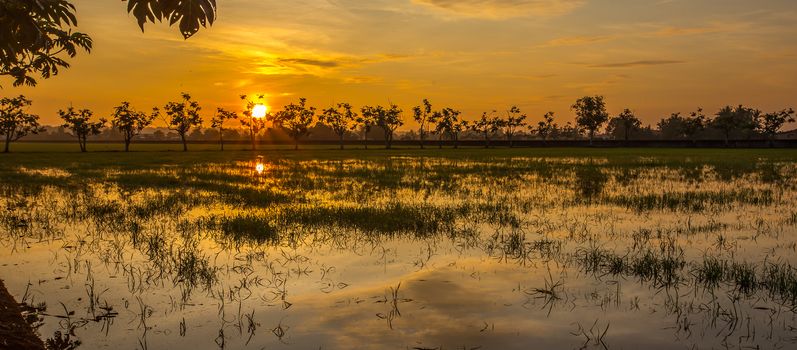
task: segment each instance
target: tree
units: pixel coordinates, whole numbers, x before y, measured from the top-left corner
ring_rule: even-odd
[[[439,112],[435,112],[434,120],[436,121],[435,131],[439,136],[439,148],[442,148],[442,137],[447,134],[451,140],[458,141],[458,134],[463,130],[456,130],[464,126],[460,122],[459,117],[462,112],[449,108],[445,108]]]
[[[402,111],[396,104],[391,104],[389,108],[386,108],[382,106],[366,106],[362,107],[362,115],[367,118],[374,120],[376,126],[378,126],[383,129],[385,140],[385,145],[386,149],[390,149],[392,146],[393,137],[396,129],[404,124],[401,118]]]
[[[507,119],[503,121],[502,125],[504,129],[504,133],[506,136],[509,143],[510,148],[514,147],[513,146],[513,138],[517,131],[525,126],[526,124],[527,115],[521,113],[520,109],[516,106],[512,106],[507,112]]]
[[[549,137],[552,137],[558,128],[558,125],[554,121],[554,112],[547,112],[544,116],[542,121],[538,122],[537,128],[533,130],[542,140],[545,146]]]
[[[774,140],[775,136],[785,123],[795,123],[794,110],[790,108],[775,112],[763,114],[757,126],[758,130],[764,134],[768,141],[770,147],[774,147]]]
[[[292,103],[284,107],[284,109],[273,115],[272,120],[274,124],[284,130],[294,141],[294,149],[298,151],[298,144],[301,137],[309,134],[309,128],[312,123],[316,112],[316,108],[306,106],[306,98],[300,98],[298,104]]]
[[[59,110],[58,114],[64,122],[63,127],[71,130],[73,136],[77,137],[81,152],[87,152],[87,147],[86,145],[88,136],[98,135],[108,120],[101,118],[96,122],[92,122],[93,112],[87,109],[76,110],[70,106],[66,111],[62,110]]]
[[[683,119],[682,129],[682,133],[687,139],[691,140],[693,144],[696,142],[696,135],[705,129],[706,125],[706,116],[703,112],[702,108],[698,108],[695,112],[690,113],[690,116]]]
[[[203,121],[199,113],[201,108],[197,102],[192,100],[188,93],[182,93],[182,101],[169,102],[163,107],[167,117],[166,122],[168,129],[174,131],[179,135],[183,145],[183,152],[188,151],[186,136],[192,128],[201,126]]]
[[[413,109],[413,117],[415,121],[419,124],[419,131],[420,147],[421,149],[425,148],[424,143],[427,132],[427,125],[435,123],[435,119],[439,114],[439,112],[432,112],[432,106],[428,99],[423,99],[423,106],[415,106]]]
[[[355,118],[355,129],[358,125],[363,131],[364,137],[364,145],[365,149],[368,149],[368,134],[374,125],[376,125],[376,120],[374,115],[365,113],[367,105],[361,109],[362,114]]]
[[[0,99],[0,132],[4,137],[5,140],[4,153],[8,153],[10,149],[9,147],[10,143],[30,134],[37,134],[45,129],[38,123],[39,117],[25,112],[25,108],[31,105],[32,101],[21,95],[15,98],[4,98]]]
[[[131,106],[129,102],[122,102],[120,106],[115,107],[112,116],[112,127],[124,135],[125,152],[129,152],[129,147],[134,137],[140,134],[143,129],[149,126],[156,117],[155,113],[148,115],[145,113],[134,110]]]
[[[578,126],[582,127],[588,131],[589,140],[589,144],[592,145],[595,132],[605,123],[608,121],[609,117],[608,113],[607,113],[603,96],[585,96],[576,101],[576,103],[570,107],[576,112],[576,122]]]
[[[641,122],[630,109],[625,109],[617,116],[612,118],[608,123],[607,132],[612,135],[616,139],[620,135],[627,144],[629,140],[632,132],[636,132],[641,129]]]
[[[234,112],[227,110],[223,108],[217,108],[216,114],[212,117],[211,122],[211,128],[217,128],[219,132],[219,139],[220,147],[221,151],[224,151],[224,134],[225,130],[224,125],[226,121],[238,119],[238,114]]]
[[[732,133],[738,130],[754,130],[758,124],[758,120],[761,114],[759,110],[745,107],[742,105],[735,107],[728,106],[721,108],[709,125],[723,132],[725,144],[728,147],[730,139]]]
[[[241,100],[247,101],[243,113],[244,117],[239,120],[243,127],[249,130],[249,132],[252,150],[256,150],[257,140],[257,136],[261,130],[265,129],[265,121],[273,119],[274,115],[268,113],[263,117],[253,117],[252,111],[256,105],[261,104],[264,98],[264,95],[257,95],[256,101],[255,99],[248,99],[248,95],[240,95]]]
[[[332,129],[339,138],[340,145],[340,149],[344,150],[344,139],[346,132],[354,129],[354,124],[358,114],[352,110],[352,106],[347,103],[338,103],[335,107],[326,108],[319,117],[319,121]]]
[[[60,69],[70,67],[66,59],[75,57],[80,49],[90,52],[93,43],[89,35],[72,31],[72,27],[76,26],[75,7],[68,0],[1,0],[0,5],[0,75],[12,77],[14,86],[26,85],[35,86],[37,82],[33,76],[37,75],[45,79],[58,74]]]
[[[478,133],[482,135],[485,141],[485,149],[490,147],[490,137],[501,129],[502,121],[498,118],[491,115],[496,112],[494,111],[490,114],[484,112],[480,119],[476,120],[471,126],[471,130]]]
[[[213,24],[216,18],[216,0],[126,0],[128,3],[128,12],[135,16],[139,26],[143,33],[145,23],[150,22],[154,23],[155,21],[162,22],[167,20],[171,26],[179,21],[179,30],[186,40],[199,31],[200,26],[205,27]]]

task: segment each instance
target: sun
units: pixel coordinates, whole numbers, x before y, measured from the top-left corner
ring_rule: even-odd
[[[253,107],[252,112],[252,116],[255,118],[263,118],[267,115],[268,108],[266,105],[262,104],[258,104]]]

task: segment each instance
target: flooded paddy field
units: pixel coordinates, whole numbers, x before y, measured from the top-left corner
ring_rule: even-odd
[[[781,150],[542,150],[260,151],[172,153],[16,154],[0,157],[0,278],[14,297],[27,305],[26,317],[50,348],[227,349],[635,349],[794,348],[797,344],[797,151]]]

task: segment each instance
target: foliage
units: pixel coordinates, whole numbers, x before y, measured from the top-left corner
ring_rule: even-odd
[[[179,21],[179,30],[186,40],[199,31],[200,27],[206,27],[213,24],[216,18],[216,0],[125,0],[128,2],[127,11],[136,17],[139,26],[143,32],[145,23],[159,21],[157,22],[168,21],[169,25],[173,25]]]
[[[93,116],[93,112],[87,109],[76,110],[74,107],[70,106],[66,111],[62,110],[59,110],[58,114],[64,122],[63,127],[71,130],[73,136],[77,137],[81,152],[87,152],[86,143],[88,136],[98,135],[108,120],[101,118],[96,122],[91,121]]]
[[[368,134],[376,123],[375,115],[369,114],[365,114],[365,107],[360,111],[364,112],[355,118],[355,123],[354,128],[358,127],[363,130],[364,138],[364,143],[366,150],[368,147]]]
[[[392,143],[395,130],[403,124],[401,116],[402,111],[396,104],[391,104],[388,109],[382,106],[364,106],[361,110],[363,117],[374,121],[376,126],[378,126],[383,129],[385,138],[385,145],[388,149],[392,147]]]
[[[485,141],[485,148],[489,148],[491,136],[499,131],[502,125],[502,121],[497,117],[493,116],[494,112],[490,114],[486,112],[483,113],[480,119],[476,120],[471,126],[471,130],[478,133],[482,135]]]
[[[294,141],[295,149],[298,149],[298,143],[300,138],[309,134],[309,128],[313,122],[316,111],[316,107],[310,107],[306,106],[306,98],[300,98],[298,104],[292,103],[286,106],[272,117],[275,125],[285,130]]]
[[[715,118],[711,121],[710,125],[723,133],[726,144],[728,144],[731,134],[736,131],[744,130],[753,131],[757,126],[761,111],[751,108],[745,107],[741,104],[736,107],[732,107],[728,106],[724,107],[716,114]]]
[[[439,134],[441,140],[444,135],[448,135],[450,139],[457,141],[460,133],[467,129],[468,124],[467,121],[461,120],[459,117],[461,113],[460,111],[449,108],[446,108],[434,114],[433,120],[437,123],[435,127],[435,132]]]
[[[58,74],[61,68],[69,68],[69,64],[64,58],[74,58],[80,49],[90,52],[93,42],[88,35],[71,30],[77,23],[74,5],[66,0],[1,0],[0,5],[0,75],[10,76],[14,80],[13,85],[18,86],[22,85],[35,86],[37,82],[33,75],[38,75],[45,79]]]
[[[201,126],[203,120],[198,112],[202,109],[197,102],[192,100],[188,93],[182,93],[182,101],[169,102],[163,107],[167,117],[166,122],[169,129],[178,133],[181,138],[183,146],[183,151],[188,151],[186,136],[192,128]]]
[[[542,121],[538,122],[537,126],[534,130],[541,139],[545,142],[547,141],[549,137],[555,136],[556,131],[557,133],[558,125],[554,121],[555,113],[551,111],[545,114]]]
[[[43,130],[38,121],[39,117],[36,115],[26,113],[24,109],[32,104],[32,100],[27,99],[24,95],[13,98],[6,98],[0,99],[0,135],[3,135],[5,140],[4,153],[8,153],[10,142],[19,140],[21,138],[30,134],[37,134]]]
[[[630,140],[630,135],[639,131],[641,127],[641,121],[636,117],[632,111],[628,109],[624,109],[618,116],[612,118],[608,123],[607,132],[612,135],[616,139],[621,137],[626,141]]]
[[[129,146],[133,138],[141,133],[146,127],[150,126],[157,115],[154,111],[152,115],[137,111],[131,107],[130,103],[125,101],[115,108],[111,118],[112,126],[124,135],[125,151],[129,151]]]
[[[791,123],[795,122],[794,111],[793,109],[785,109],[783,110],[764,114],[758,122],[757,128],[771,140],[786,123]]]
[[[265,95],[257,95],[256,101],[255,99],[248,99],[248,95],[240,95],[241,100],[245,100],[246,104],[243,112],[244,118],[239,119],[241,125],[248,129],[250,134],[250,139],[253,151],[256,147],[256,138],[260,131],[264,129],[266,120],[271,120],[274,116],[269,113],[263,118],[254,118],[252,114],[252,110],[258,103],[263,101]]]
[[[329,126],[339,138],[340,142],[340,149],[344,148],[343,142],[345,133],[355,128],[355,122],[358,114],[352,110],[352,106],[347,103],[339,103],[334,107],[326,108],[319,117],[319,121],[323,124]]]
[[[222,152],[224,149],[224,132],[225,130],[224,125],[225,121],[238,119],[238,114],[234,112],[227,110],[223,108],[218,108],[215,114],[211,120],[211,127],[219,129],[219,139],[220,145]]]
[[[608,121],[609,116],[606,110],[605,102],[603,96],[585,96],[576,101],[577,102],[570,107],[576,112],[576,122],[578,126],[582,127],[588,131],[589,139],[591,145],[595,133],[602,125]]]
[[[527,115],[521,113],[520,109],[516,106],[512,106],[507,112],[507,118],[501,122],[501,126],[503,127],[503,131],[507,138],[511,147],[513,147],[513,137],[519,129],[523,128],[526,124]]]
[[[427,125],[435,123],[438,116],[439,116],[439,112],[433,112],[431,102],[427,99],[423,99],[423,106],[415,106],[413,109],[413,117],[415,121],[419,124],[419,131],[420,147],[424,149],[424,141],[426,137],[427,131]]]

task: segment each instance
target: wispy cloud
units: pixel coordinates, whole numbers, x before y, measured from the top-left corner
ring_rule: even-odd
[[[638,60],[640,61],[619,62],[615,63],[595,64],[589,65],[589,67],[594,68],[630,68],[642,66],[648,66],[665,65],[686,63],[686,61],[676,60]]]
[[[478,18],[499,19],[528,16],[555,16],[568,13],[583,5],[587,0],[412,0],[414,3],[426,6],[434,10],[441,11],[445,13],[466,17]]]
[[[576,36],[556,38],[548,41],[538,46],[539,47],[550,47],[573,46],[577,46],[610,41],[616,38],[616,36],[610,35],[605,35],[603,36]]]

